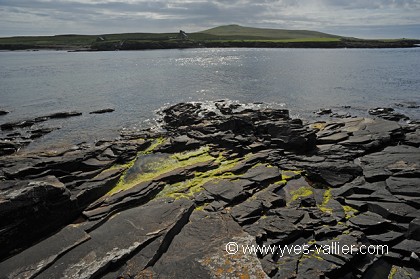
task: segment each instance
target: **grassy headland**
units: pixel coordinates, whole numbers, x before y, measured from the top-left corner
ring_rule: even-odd
[[[420,44],[420,40],[399,39],[393,40],[365,40],[353,38],[348,38],[314,31],[255,28],[236,25],[226,25],[194,33],[188,33],[188,38],[181,38],[179,33],[132,33],[89,35],[79,35],[33,36],[0,38],[0,49],[9,50],[44,49],[71,50],[97,50],[101,51],[116,50],[170,49],[177,48],[220,47],[246,47],[289,48],[382,48],[405,47],[414,47]]]
[[[255,39],[262,38],[260,39],[282,40],[305,39],[310,39],[310,40],[319,38],[328,39],[339,39],[340,36],[333,35],[316,31],[300,30],[274,29],[261,28],[245,27],[237,25],[225,25],[202,31],[200,33],[216,36],[222,36],[230,39],[234,38],[243,39]]]

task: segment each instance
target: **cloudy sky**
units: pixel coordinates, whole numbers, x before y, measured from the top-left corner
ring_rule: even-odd
[[[0,36],[29,35],[82,34],[96,34],[130,32],[176,32],[180,29],[190,32],[198,31],[225,24],[238,24],[246,26],[293,29],[304,29],[322,31],[340,35],[349,36],[377,38],[420,38],[420,0],[262,0],[258,1],[240,0],[219,0],[215,1],[193,0],[155,0],[151,1],[137,0],[0,0]]]

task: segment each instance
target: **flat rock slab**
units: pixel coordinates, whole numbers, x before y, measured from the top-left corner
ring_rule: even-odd
[[[85,231],[80,229],[75,226],[68,226],[63,229],[51,237],[33,246],[19,254],[5,261],[0,263],[1,278],[14,279],[23,279],[34,278],[55,262],[58,258],[73,248],[90,239],[90,236]]]
[[[195,211],[191,217],[189,222],[184,228],[180,234],[175,237],[169,249],[153,267],[150,271],[165,278],[220,278],[227,275],[232,278],[239,278],[242,276],[249,276],[249,278],[269,278],[264,272],[260,263],[256,255],[248,254],[244,254],[242,250],[243,246],[256,244],[254,238],[243,232],[240,226],[227,214],[214,213],[210,213]],[[238,252],[234,254],[228,254],[226,250],[226,245],[231,242],[235,242],[238,246]],[[236,247],[233,243],[232,249]]]
[[[416,177],[412,178],[408,177],[391,177],[386,180],[386,184],[390,192],[395,195],[416,196],[420,196],[420,177]]]
[[[328,144],[335,143],[348,139],[349,135],[346,133],[335,133],[333,134],[328,136],[318,137],[317,142],[317,144]]]
[[[408,237],[416,240],[420,241],[420,216],[410,222],[408,233]]]
[[[388,232],[382,234],[372,235],[367,236],[368,239],[372,242],[380,245],[382,244],[386,244],[391,242],[395,242],[396,240],[400,239],[405,236],[401,233],[396,232],[392,231],[388,231]]]
[[[406,239],[396,245],[392,248],[394,250],[401,251],[407,254],[416,253],[416,254],[420,254],[420,241]]]
[[[280,179],[281,177],[278,167],[271,166],[265,165],[256,165],[258,166],[252,168],[245,173],[245,174],[241,176],[242,178],[261,183],[268,182],[266,181],[271,181],[274,179]]]
[[[232,207],[231,212],[232,217],[241,225],[252,223],[261,218],[261,215],[269,209],[278,206],[282,206],[286,205],[286,199],[282,196],[276,193],[281,186],[279,185],[273,184],[255,194],[253,199],[248,199],[241,203]]]
[[[367,202],[368,210],[375,213],[379,214],[385,218],[402,222],[408,222],[415,218],[411,215],[417,212],[416,208],[413,207],[404,203],[386,202],[382,202],[371,201]]]
[[[162,235],[167,233],[176,226],[186,222],[192,210],[192,202],[185,200],[181,200],[172,203],[158,202],[154,202],[144,206],[127,210],[116,215],[111,218],[101,226],[89,233],[90,239],[82,244],[76,247],[61,257],[45,270],[36,277],[37,279],[46,278],[91,278],[100,275],[106,267],[117,263],[134,254],[143,247],[150,241]]]
[[[248,196],[245,190],[247,186],[248,187],[255,184],[249,180],[241,179],[233,180],[223,179],[220,180],[214,180],[206,183],[202,186],[208,193],[218,199],[220,199],[226,202],[231,202],[243,200]]]
[[[350,219],[350,222],[362,228],[371,227],[375,227],[380,226],[386,223],[390,223],[389,222],[381,216],[377,214],[369,212],[366,212]]]
[[[360,158],[360,164],[363,170],[363,173],[367,181],[372,181],[386,178],[392,175],[398,176],[409,177],[415,176],[419,177],[420,173],[420,149],[412,146],[398,145],[400,146],[393,146],[385,148],[383,151],[364,156]]]

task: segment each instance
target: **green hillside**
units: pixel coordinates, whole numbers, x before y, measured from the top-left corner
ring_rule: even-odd
[[[245,27],[237,25],[225,25],[199,32],[191,33],[186,29],[188,37],[183,37],[178,33],[131,33],[88,35],[77,35],[73,34],[50,36],[27,36],[0,38],[0,50],[50,49],[65,50],[129,50],[190,48],[213,47],[237,47],[266,48],[294,47],[317,48],[374,48],[397,47],[416,47],[420,41],[403,39],[397,40],[362,40],[354,38],[347,38],[315,31],[275,29]]]
[[[96,41],[100,41],[99,38],[108,41],[135,40],[153,40],[151,41],[167,40],[171,38],[176,38],[177,33],[122,33],[120,34],[113,34],[91,35],[66,35],[44,36],[24,36],[10,37],[0,38],[0,44],[19,44],[23,46],[26,45],[32,45],[41,47],[46,46],[58,47],[63,46],[89,46]]]
[[[280,40],[299,39],[322,38],[340,38],[340,36],[333,35],[315,31],[301,30],[272,29],[261,28],[245,27],[237,25],[225,25],[206,30],[199,32],[215,36],[232,37],[232,39],[239,37],[253,39],[263,39]]]

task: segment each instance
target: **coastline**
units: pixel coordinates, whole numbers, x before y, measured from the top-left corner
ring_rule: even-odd
[[[211,277],[227,271],[238,276],[247,271],[256,277],[331,276],[339,277],[375,274],[383,275],[411,273],[416,278],[420,273],[418,268],[420,204],[417,187],[420,177],[420,124],[415,121],[404,125],[398,124],[399,115],[383,109],[372,110],[372,117],[351,117],[309,122],[291,118],[286,109],[252,108],[246,105],[220,101],[213,103],[212,110],[199,103],[180,103],[161,110],[162,133],[149,130],[123,133],[119,140],[98,142],[93,146],[80,145],[64,150],[51,150],[36,154],[0,156],[0,176],[4,185],[1,190],[2,235],[0,239],[2,246],[0,268],[8,276],[19,274],[59,278],[64,275],[109,276],[135,276],[158,275],[172,277],[184,276],[187,266],[193,277]],[[233,240],[239,243],[274,244],[307,244],[314,247],[335,239],[345,245],[388,244],[391,252],[374,258],[360,253],[355,255],[290,255],[286,257],[226,254],[225,244]],[[45,122],[48,118],[78,116],[74,113],[49,115],[35,120]],[[13,124],[31,125],[30,121]]]
[[[326,49],[349,48],[415,48],[420,47],[420,40],[392,40],[388,41],[378,40],[362,40],[342,39],[335,41],[295,41],[285,42],[269,40],[253,40],[248,41],[244,40],[203,41],[187,40],[138,41],[125,40],[117,42],[113,41],[97,42],[90,45],[84,45],[80,46],[74,45],[56,45],[16,44],[0,44],[0,50],[18,51],[19,50],[62,50],[74,52],[77,51],[103,51],[126,50],[173,49],[202,48],[317,48]]]

